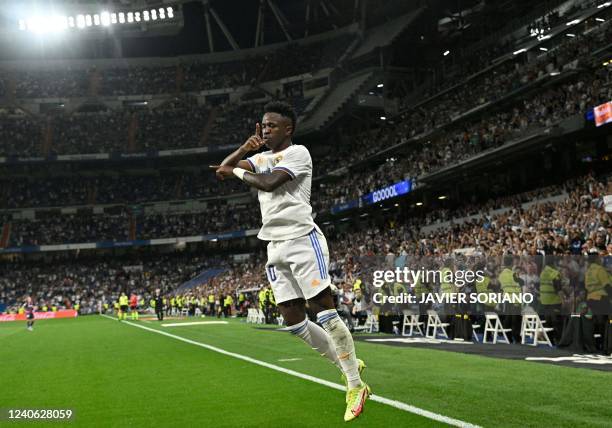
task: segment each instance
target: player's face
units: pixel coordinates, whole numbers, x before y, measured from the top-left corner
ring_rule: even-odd
[[[280,146],[286,141],[291,138],[292,128],[290,119],[284,117],[277,113],[265,113],[263,117],[261,126],[264,141],[267,147],[274,150]]]

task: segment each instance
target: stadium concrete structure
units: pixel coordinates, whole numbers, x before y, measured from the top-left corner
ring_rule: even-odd
[[[10,1],[0,7],[0,380],[0,425],[13,420],[63,419],[66,424],[82,426],[333,426],[343,424],[344,390],[337,370],[286,333],[266,277],[265,244],[255,238],[262,223],[256,195],[239,180],[218,181],[209,169],[252,135],[266,102],[289,101],[299,115],[294,142],[308,147],[314,166],[311,200],[315,220],[327,237],[338,312],[352,331],[358,354],[368,365],[363,377],[375,392],[356,424],[410,426],[609,426],[612,360],[612,29],[612,3],[601,0],[491,1],[294,0],[188,1]],[[373,273],[410,269],[439,271],[437,279],[420,281],[382,280]],[[140,319],[116,322],[121,292],[136,294]],[[483,275],[458,285],[443,276],[468,270]],[[32,296],[36,321],[31,331],[26,329],[25,297]],[[156,288],[161,290],[165,321],[156,319]]]

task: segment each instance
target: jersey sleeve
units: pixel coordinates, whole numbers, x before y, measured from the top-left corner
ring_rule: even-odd
[[[272,168],[272,171],[278,170],[286,172],[290,176],[292,180],[298,177],[311,174],[312,170],[312,161],[308,150],[302,146],[296,146],[295,149],[289,151],[277,165]]]
[[[246,160],[250,165],[251,168],[254,173],[258,173],[262,172],[257,168],[257,159],[259,155],[260,154],[256,154],[247,158],[246,159]]]

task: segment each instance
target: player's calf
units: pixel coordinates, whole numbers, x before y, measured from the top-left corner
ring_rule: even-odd
[[[334,346],[325,330],[320,327],[316,324],[311,322],[306,318],[303,322],[287,327],[288,331],[304,340],[312,349],[328,359],[341,370],[342,369]]]
[[[359,364],[356,357],[353,339],[348,329],[339,317],[335,309],[323,310],[317,314],[317,319],[329,336],[335,348],[340,365],[346,377],[349,390],[357,387],[361,387],[362,384],[359,372]]]

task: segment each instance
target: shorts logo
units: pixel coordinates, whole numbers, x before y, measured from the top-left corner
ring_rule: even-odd
[[[266,272],[268,277],[269,282],[274,282],[277,280],[277,276],[274,265],[270,265],[266,268]]]
[[[321,283],[318,279],[314,279],[311,281],[311,285],[312,287],[316,287],[320,285]]]

